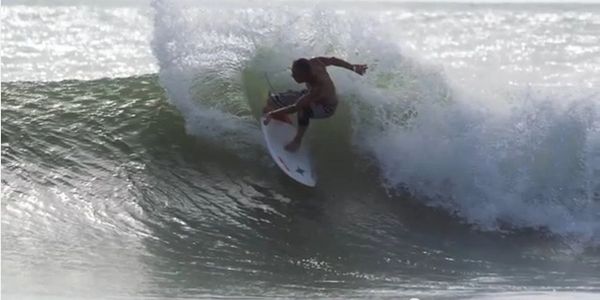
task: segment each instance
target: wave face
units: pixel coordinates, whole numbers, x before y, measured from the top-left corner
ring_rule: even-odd
[[[365,79],[341,70],[331,70],[347,110],[327,125],[339,130],[348,125],[352,148],[371,158],[380,171],[381,185],[392,192],[407,191],[427,205],[440,206],[482,229],[519,228],[539,228],[586,243],[597,244],[600,240],[600,157],[598,61],[594,23],[600,22],[597,15],[585,12],[549,10],[536,13],[526,10],[519,12],[501,10],[493,14],[484,9],[468,11],[411,10],[387,11],[357,6],[335,12],[326,5],[309,8],[289,6],[256,7],[196,6],[188,2],[154,2],[156,11],[153,49],[161,67],[160,78],[172,102],[185,114],[190,131],[202,136],[234,135],[233,141],[256,142],[258,138],[248,139],[256,128],[239,119],[258,112],[266,84],[262,77],[265,72],[272,77],[276,89],[299,88],[291,82],[286,69],[294,58],[333,55],[372,65]],[[315,142],[339,151],[351,151],[336,146],[325,138]],[[432,62],[435,57],[444,61],[444,69]],[[518,37],[506,35],[514,31],[524,33]],[[568,36],[574,29],[578,38]]]
[[[600,129],[599,6],[589,5],[448,5],[351,2],[304,3],[155,1],[149,6],[2,6],[3,25],[11,29],[2,34],[2,298],[224,298],[243,296],[297,298],[410,298],[433,299],[525,297],[593,298],[600,290]],[[318,167],[319,183],[314,189],[303,188],[281,173],[266,151],[257,121],[268,90],[265,73],[276,90],[302,88],[292,81],[288,68],[293,59],[320,55],[335,56],[371,66],[366,77],[330,68],[342,103],[333,119],[313,121],[307,137]],[[91,65],[87,56],[71,55],[86,45],[100,63]],[[26,53],[28,32],[31,41],[45,41]]]

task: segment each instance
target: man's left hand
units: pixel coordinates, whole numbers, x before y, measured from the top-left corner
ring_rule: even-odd
[[[365,73],[368,68],[369,67],[365,64],[355,64],[357,65],[353,65],[353,71],[360,75],[366,74]]]

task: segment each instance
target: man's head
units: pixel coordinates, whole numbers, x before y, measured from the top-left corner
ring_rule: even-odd
[[[303,58],[294,61],[292,67],[292,76],[296,82],[300,83],[307,82],[311,76],[311,68],[310,63],[307,59]]]

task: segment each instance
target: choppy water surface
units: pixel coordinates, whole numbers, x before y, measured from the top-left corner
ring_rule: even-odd
[[[148,5],[2,5],[2,296],[8,299],[69,298],[188,298],[245,296],[268,297],[389,297],[429,299],[481,298],[498,299],[565,298],[594,298],[600,289],[600,7],[593,5],[464,5],[337,3],[241,3],[199,4],[188,1],[155,1]],[[294,57],[332,55],[371,65],[364,78],[341,70],[331,70],[343,104],[333,119],[311,123],[309,138],[320,178],[315,189],[304,188],[284,176],[267,155],[256,119],[267,88],[263,73],[268,73],[276,89],[295,89],[287,68]]]

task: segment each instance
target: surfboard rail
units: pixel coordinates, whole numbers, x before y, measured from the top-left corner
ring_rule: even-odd
[[[307,186],[312,187],[316,186],[316,176],[307,145],[304,142],[296,152],[291,152],[284,149],[285,145],[291,141],[296,133],[296,127],[292,124],[275,118],[271,119],[267,126],[263,124],[265,119],[263,116],[260,121],[261,127],[269,153],[275,162],[284,173],[296,181]]]

